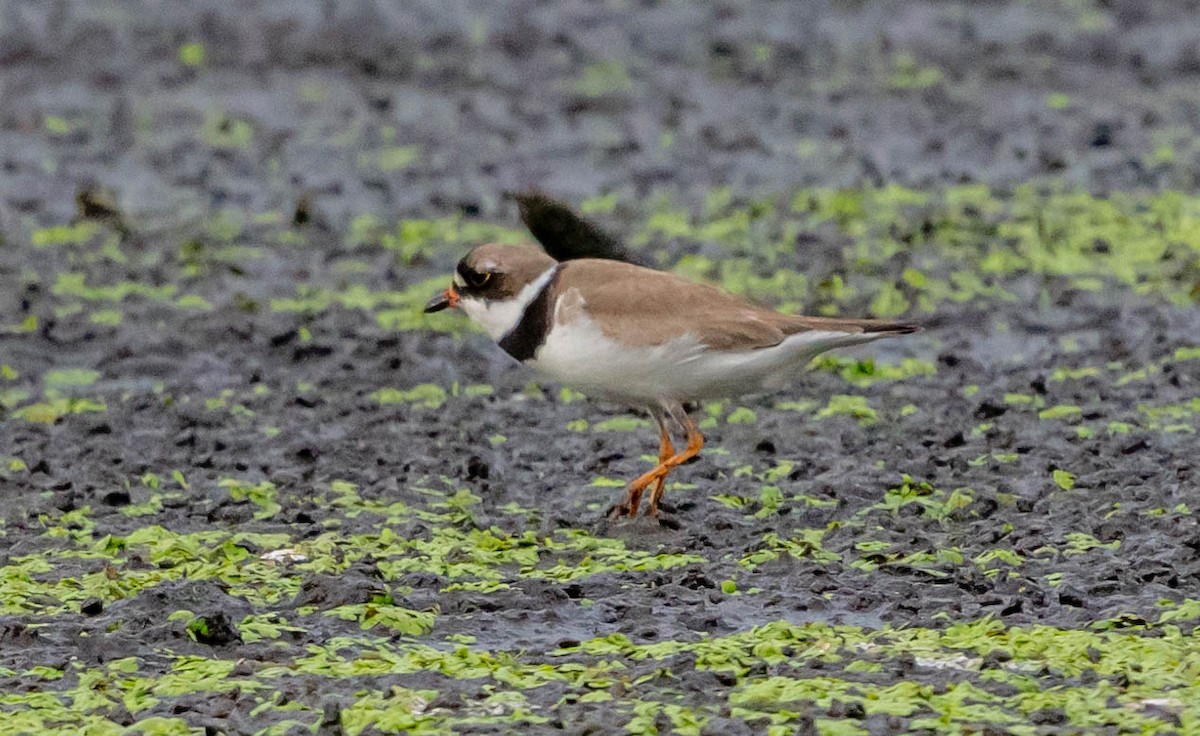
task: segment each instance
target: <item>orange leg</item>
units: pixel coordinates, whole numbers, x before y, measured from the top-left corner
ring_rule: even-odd
[[[665,473],[655,481],[650,493],[650,499],[647,514],[651,516],[656,515],[658,501],[662,496],[667,476]],[[660,445],[659,465],[665,464],[671,457],[675,455],[675,449],[669,437],[669,433],[664,431],[662,435],[662,441]]]
[[[661,434],[659,464],[658,468],[665,464],[669,459],[675,455],[675,449],[665,425],[661,427]],[[640,500],[645,486],[638,486],[630,484],[628,493],[632,495],[633,501],[629,504],[628,515],[632,517],[636,515]],[[654,500],[660,494],[666,479],[665,473],[655,481],[655,485],[651,492],[651,504],[656,506]]]
[[[636,515],[645,486],[636,487],[631,483],[627,489],[625,501],[613,508],[612,514],[616,516],[627,515],[631,517]],[[674,455],[674,449],[666,423],[660,420],[660,448],[659,467]],[[665,480],[665,475],[651,492],[651,498]]]
[[[659,465],[633,481],[629,484],[628,497],[636,496],[639,500],[644,488],[655,482],[646,512],[647,516],[656,516],[663,493],[666,478],[670,471],[698,454],[704,445],[704,438],[690,418],[684,415],[684,425],[687,431],[687,446],[683,451],[661,460]],[[636,514],[636,506],[629,514]]]

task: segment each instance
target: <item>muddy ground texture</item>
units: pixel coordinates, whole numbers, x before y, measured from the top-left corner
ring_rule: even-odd
[[[1195,432],[1200,403],[1200,31],[1193,2],[543,3],[26,2],[7,0],[0,13],[0,733],[617,732],[639,733],[1194,732],[1200,728],[1200,565]],[[650,467],[657,440],[644,418],[537,381],[457,317],[419,311],[470,244],[527,238],[504,191],[536,186],[574,203],[643,258],[790,311],[924,319],[926,332],[819,360],[788,391],[702,408],[706,453],[673,475],[663,518],[613,522],[604,516],[626,480]]]

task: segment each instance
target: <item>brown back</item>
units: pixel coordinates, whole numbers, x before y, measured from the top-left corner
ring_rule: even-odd
[[[712,286],[693,282],[674,274],[608,260],[582,259],[563,263],[556,283],[562,294],[576,288],[585,303],[585,311],[596,320],[605,334],[627,344],[645,346],[658,344],[690,333],[713,350],[747,350],[777,345],[789,336],[812,330],[857,334],[870,333],[906,334],[918,330],[915,325],[888,321],[847,319],[788,315],[756,306]]]

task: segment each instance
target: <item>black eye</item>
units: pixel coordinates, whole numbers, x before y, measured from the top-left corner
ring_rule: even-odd
[[[471,271],[466,274],[466,280],[469,287],[477,289],[481,288],[489,282],[493,274],[490,272],[475,272]]]

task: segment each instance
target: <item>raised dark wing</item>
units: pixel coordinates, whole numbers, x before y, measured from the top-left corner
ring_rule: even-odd
[[[620,261],[636,263],[637,259],[616,239],[572,210],[568,205],[535,191],[514,194],[522,221],[547,254],[559,261],[567,261],[588,258]]]

